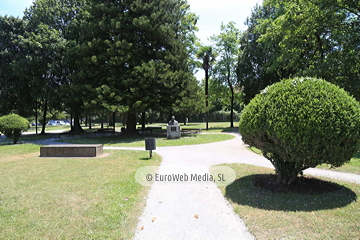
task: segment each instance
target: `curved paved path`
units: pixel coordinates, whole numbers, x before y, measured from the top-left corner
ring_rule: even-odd
[[[253,239],[254,237],[248,232],[246,227],[243,222],[233,211],[230,205],[224,198],[220,191],[214,183],[208,183],[201,185],[180,184],[170,183],[166,184],[158,182],[154,182],[148,195],[144,211],[140,219],[135,237],[135,239]],[[263,157],[248,150],[238,134],[234,134],[236,139],[226,141],[206,144],[184,146],[168,147],[158,147],[156,152],[162,156],[163,160],[159,169],[159,174],[184,173],[188,175],[192,173],[204,174],[209,172],[210,166],[225,163],[243,163],[273,168],[270,162]],[[324,176],[359,183],[360,185],[360,175],[336,172],[327,170],[313,169],[309,169],[304,173],[313,175]],[[144,148],[127,148],[105,147],[105,149],[131,149],[144,150]],[[156,220],[152,222],[154,216]],[[144,227],[141,231],[138,229]],[[198,218],[193,216],[198,215]]]

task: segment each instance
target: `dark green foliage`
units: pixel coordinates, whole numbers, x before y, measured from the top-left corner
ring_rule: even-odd
[[[360,8],[359,1],[345,0],[300,0],[296,1],[288,0],[264,0],[262,5],[253,9],[251,17],[246,22],[248,27],[241,40],[242,52],[239,57],[239,62],[237,73],[239,83],[244,87],[245,99],[246,104],[263,88],[284,78],[307,76],[322,78],[343,88],[350,93],[358,100],[360,99],[360,89],[359,84],[360,74],[359,70],[360,60],[360,23]]]
[[[13,143],[16,144],[22,133],[28,130],[30,126],[28,120],[16,114],[11,114],[1,117],[0,118],[0,132],[4,134],[7,138],[13,139]]]
[[[276,59],[276,54],[279,50],[278,44],[267,44],[258,41],[264,32],[259,26],[262,21],[269,19],[274,15],[275,9],[265,6],[256,5],[252,11],[251,16],[247,19],[245,23],[248,27],[246,31],[241,35],[240,42],[241,50],[239,56],[237,70],[236,69],[238,83],[243,87],[244,101],[247,104],[258,93],[267,86],[279,81],[282,78],[287,78],[289,77],[288,73],[282,71],[284,69],[270,69],[269,67]]]
[[[157,0],[151,1],[106,1],[94,0],[85,8],[88,12],[79,18],[79,29],[83,36],[75,49],[77,71],[72,77],[71,88],[77,93],[73,100],[88,109],[99,107],[109,109],[115,106],[122,106],[129,111],[127,125],[127,130],[135,132],[135,114],[150,110],[157,111],[170,110],[175,102],[180,99],[186,89],[195,81],[190,63],[189,41],[188,34],[192,32],[191,22],[188,13],[189,7],[185,1],[178,0],[174,1]]]
[[[211,39],[215,44],[215,48],[218,53],[220,58],[214,68],[214,80],[220,85],[225,85],[228,87],[227,94],[227,102],[230,103],[226,105],[230,110],[230,127],[234,127],[234,110],[236,103],[236,97],[237,93],[241,91],[240,87],[237,83],[236,75],[237,59],[239,55],[240,51],[240,31],[236,27],[234,22],[230,22],[226,25],[222,24],[221,27],[221,34],[212,36]]]
[[[265,157],[272,162],[281,182],[290,184],[302,170],[325,163],[338,167],[349,161],[354,154],[358,151],[360,143],[360,116],[359,103],[345,91],[327,81],[313,78],[296,78],[281,81],[268,87],[255,97],[243,111],[239,125],[239,130],[245,143],[261,149]]]
[[[13,111],[24,116],[28,116],[31,115],[31,107],[32,99],[30,93],[31,89],[29,86],[27,78],[23,78],[19,72],[19,62],[25,58],[24,49],[19,45],[20,36],[26,33],[25,32],[26,22],[20,19],[9,16],[2,17],[0,16],[0,86],[0,114],[8,114]]]

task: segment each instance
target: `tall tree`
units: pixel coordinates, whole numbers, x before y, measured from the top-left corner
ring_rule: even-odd
[[[219,35],[215,35],[210,38],[215,45],[215,50],[218,54],[219,58],[216,65],[214,69],[214,79],[218,81],[222,84],[226,84],[229,88],[230,92],[230,127],[234,127],[234,106],[236,90],[239,91],[240,89],[237,83],[236,73],[237,61],[240,51],[240,31],[236,27],[234,22],[230,22],[226,25],[222,24],[221,27],[221,31]]]
[[[106,102],[110,105],[120,105],[128,108],[127,132],[135,132],[137,114],[149,110],[171,109],[174,102],[180,98],[180,93],[186,88],[193,77],[189,63],[189,52],[186,41],[188,25],[184,24],[189,8],[185,1],[178,0],[170,1],[160,0],[150,1],[132,1],[128,0],[120,1],[111,0],[106,3],[99,0],[93,0],[87,10],[89,14],[84,16],[81,27],[84,31],[84,38],[77,50],[79,60],[76,64],[80,70],[74,78],[75,82],[78,86],[86,86],[88,91],[95,91],[101,87],[109,88],[111,92]],[[85,99],[85,102],[91,102],[91,99]]]
[[[209,46],[201,46],[196,55],[198,59],[202,59],[202,68],[204,69],[205,73],[205,98],[206,118],[206,130],[208,130],[208,126],[209,102],[209,77],[210,69],[212,68],[212,64],[215,62],[217,54],[214,50],[213,52],[213,48]]]
[[[30,89],[30,93],[34,101],[34,109],[41,104],[43,107],[42,132],[40,133],[45,134],[46,117],[49,105],[52,106],[60,106],[60,101],[55,97],[55,92],[61,84],[61,73],[60,64],[63,57],[61,53],[65,47],[65,42],[60,36],[59,31],[52,29],[47,25],[40,24],[32,32],[28,32],[21,37],[20,43],[26,54],[25,58],[18,62],[18,69],[28,81]]]
[[[41,102],[44,104],[43,109],[54,108],[64,105],[74,113],[75,119],[78,119],[79,110],[82,105],[78,103],[74,105],[72,99],[76,96],[72,95],[66,99],[63,93],[60,89],[69,85],[71,74],[75,71],[73,58],[70,54],[79,37],[78,31],[74,27],[77,15],[81,12],[87,1],[81,0],[36,0],[30,8],[25,11],[24,18],[28,22],[27,29],[28,35],[25,37],[28,38],[27,44],[30,49],[29,57],[32,57],[32,65],[29,70],[31,76],[35,79],[34,83],[38,85],[39,92],[43,92],[43,94],[34,93],[38,97],[42,96]],[[78,121],[75,120],[76,132],[81,132],[82,130]],[[34,69],[35,64],[40,67]],[[45,127],[43,124],[43,133]],[[38,78],[42,75],[41,79]]]
[[[186,125],[186,118],[190,116],[191,115],[202,113],[205,111],[205,98],[203,89],[199,86],[197,81],[193,80],[191,84],[189,84],[188,88],[180,94],[181,98],[177,100],[173,106],[173,112],[177,114],[181,114],[184,120],[184,125]]]
[[[0,92],[0,114],[8,114],[14,111],[20,115],[27,117],[32,115],[32,104],[33,100],[30,94],[31,89],[28,82],[28,79],[23,77],[19,72],[19,68],[17,67],[20,61],[25,58],[24,50],[20,44],[20,37],[26,33],[26,22],[20,19],[10,16],[6,16],[2,17],[0,16]]]
[[[247,18],[245,24],[248,28],[241,36],[240,41],[241,51],[240,51],[237,69],[237,75],[238,81],[243,90],[245,105],[258,93],[267,86],[279,81],[282,78],[287,77],[290,73],[278,68],[273,64],[276,60],[279,49],[279,44],[267,44],[259,41],[261,35],[265,32],[263,28],[260,28],[260,24],[272,18],[276,15],[277,11],[276,9],[269,6],[256,5],[252,11],[251,16]]]

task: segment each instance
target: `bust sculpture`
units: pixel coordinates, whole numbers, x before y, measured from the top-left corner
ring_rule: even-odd
[[[178,121],[175,120],[175,116],[172,116],[170,121],[169,121],[168,125],[178,125]]]

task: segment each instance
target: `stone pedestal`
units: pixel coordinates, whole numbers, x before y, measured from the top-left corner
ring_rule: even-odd
[[[53,145],[41,146],[40,149],[40,157],[96,157],[102,154],[103,152],[103,145],[101,144],[91,144],[87,145],[85,144],[77,145],[74,144],[70,145]]]
[[[167,128],[167,139],[179,139],[180,137],[180,125],[168,125]]]

